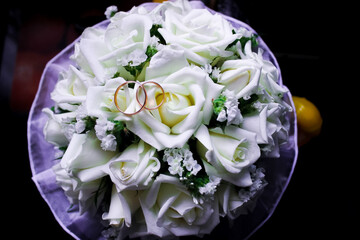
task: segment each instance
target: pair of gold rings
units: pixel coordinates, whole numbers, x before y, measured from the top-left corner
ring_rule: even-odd
[[[164,103],[165,99],[165,92],[161,85],[159,83],[152,81],[148,81],[140,83],[141,82],[135,81],[126,81],[117,87],[117,88],[114,95],[114,102],[117,109],[122,113],[129,116],[134,115],[140,112],[144,109],[149,110],[155,110],[159,108]],[[137,89],[135,94],[137,102],[140,106],[140,109],[134,112],[130,113],[122,111],[118,104],[118,101],[117,96],[119,91],[125,87],[128,87],[129,84],[136,84],[140,86]],[[154,107],[147,107],[148,99],[147,92],[145,88],[145,85],[150,85],[148,84],[153,84],[161,90],[163,96],[161,102],[157,105]],[[139,98],[139,90],[143,92],[144,96],[144,100],[141,102]]]

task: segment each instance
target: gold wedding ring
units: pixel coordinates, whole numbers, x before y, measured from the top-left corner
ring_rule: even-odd
[[[147,99],[147,94],[145,89],[142,85],[135,81],[126,81],[117,88],[114,95],[114,102],[116,107],[119,111],[120,112],[124,114],[129,116],[134,115],[140,112],[145,107]],[[138,84],[139,84],[139,88],[142,88],[145,96],[143,104],[139,103],[139,100],[138,102],[141,106],[139,110],[132,113],[127,113],[121,110],[121,109],[118,104],[117,97],[119,90],[131,83]],[[137,96],[137,93],[136,94]]]
[[[114,94],[114,102],[117,109],[122,113],[129,116],[134,115],[140,112],[144,109],[149,110],[155,110],[159,108],[165,101],[165,92],[161,85],[159,83],[152,81],[147,81],[142,83],[135,81],[127,81],[118,86]],[[139,88],[137,89],[135,94],[136,96],[137,103],[141,106],[140,109],[132,113],[129,113],[122,111],[118,104],[117,96],[119,91],[124,87],[131,83],[138,84]],[[163,96],[162,100],[157,106],[153,107],[146,107],[146,106],[148,99],[147,93],[144,85],[146,85],[147,84],[153,84],[160,88]],[[139,89],[141,88],[144,94],[144,99],[143,103],[140,102],[139,97]]]

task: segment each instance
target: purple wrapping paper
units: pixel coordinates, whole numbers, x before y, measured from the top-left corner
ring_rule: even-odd
[[[28,122],[28,143],[30,163],[33,177],[32,178],[42,196],[49,206],[56,219],[66,232],[67,232],[76,239],[102,239],[101,232],[104,227],[101,223],[101,215],[100,213],[94,217],[87,214],[80,216],[77,211],[68,211],[70,204],[63,191],[56,183],[54,174],[51,168],[54,163],[54,153],[53,146],[45,141],[43,133],[43,128],[48,118],[42,112],[42,108],[54,106],[54,102],[50,99],[50,94],[53,90],[58,78],[58,74],[62,71],[67,70],[70,64],[74,64],[68,57],[73,54],[74,47],[74,43],[72,43],[51,60],[46,66],[42,75],[39,87],[30,112]],[[293,110],[288,116],[290,123],[289,140],[287,144],[281,147],[281,158],[262,159],[258,161],[258,165],[266,169],[265,177],[268,183],[263,192],[258,198],[256,204],[250,214],[242,215],[232,223],[230,227],[227,223],[220,223],[212,233],[221,232],[224,239],[230,239],[237,235],[237,239],[247,239],[269,219],[279,202],[289,182],[295,167],[298,153],[297,138],[297,129],[296,114]],[[258,37],[259,45],[264,51],[263,58],[271,61],[280,70],[278,64],[273,54],[261,38]],[[227,16],[223,16],[235,27],[243,27],[254,32],[254,30],[246,24],[240,21]],[[193,8],[206,8],[202,2],[192,1]],[[146,3],[141,5],[148,9],[154,8],[157,3]],[[285,95],[286,101],[294,108],[290,93]],[[106,27],[110,21],[106,20],[96,25],[96,27]],[[227,227],[226,234],[221,230]],[[279,81],[282,85],[281,73]]]

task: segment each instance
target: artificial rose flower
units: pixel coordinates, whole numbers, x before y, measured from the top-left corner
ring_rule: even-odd
[[[187,52],[197,53],[197,57],[186,56],[192,61],[198,63],[196,64],[204,65],[211,62],[216,56],[229,56],[233,54],[224,49],[237,38],[237,34],[233,34],[231,24],[218,14],[211,14],[207,9],[192,9],[191,11],[183,13],[179,13],[171,8],[164,10],[164,19],[163,28],[159,28],[159,31],[166,41],[167,44],[178,45],[190,51]]]
[[[100,203],[104,197],[105,191],[99,191],[99,188],[104,180],[104,178],[96,178],[96,179],[83,182],[73,176],[65,169],[61,165],[61,161],[52,167],[56,177],[56,181],[58,185],[62,188],[69,201],[71,205],[78,205],[80,215],[88,211],[94,213],[96,212],[97,207],[99,207],[99,204],[93,204],[96,203]]]
[[[96,28],[94,27],[86,29],[83,33],[79,42],[75,44],[75,50],[72,59],[79,65],[81,69],[94,76],[94,80],[97,85],[102,85],[108,80],[112,78],[116,72],[129,79],[133,79],[133,76],[127,72],[123,66],[123,59],[127,58],[131,62],[133,56],[139,56],[139,51],[144,53],[140,56],[144,56],[147,48],[151,43],[150,30],[152,26],[152,21],[150,17],[144,14],[135,13],[129,14],[119,13],[111,18],[111,22],[106,29]]]
[[[154,88],[154,91],[148,91],[148,101],[157,103],[153,105],[159,104],[162,100],[165,97],[165,101],[158,109],[150,111],[145,110],[133,116],[133,120],[127,123],[128,128],[146,142],[159,150],[166,148],[183,147],[187,141],[201,124],[209,122],[212,114],[212,100],[218,97],[223,87],[213,82],[206,73],[198,67],[192,66],[190,67],[184,67],[162,79],[159,83],[165,92],[165,96],[163,94],[159,87]]]
[[[260,168],[256,168],[256,165],[250,165],[249,169],[252,181],[252,185],[247,188],[237,188],[233,185],[228,183],[221,184],[217,192],[216,193],[219,201],[220,209],[219,207],[220,216],[224,217],[226,216],[230,219],[235,219],[241,214],[245,214],[252,210],[256,203],[256,198],[262,190],[267,184],[266,180],[264,178],[264,169]]]
[[[198,140],[197,149],[203,161],[206,171],[209,176],[217,176],[237,186],[246,187],[252,184],[248,170],[248,167],[259,159],[260,155],[260,149],[256,142],[256,134],[245,130],[235,126],[228,126],[223,130],[219,128],[209,129],[203,124],[198,130],[195,135]]]
[[[261,71],[261,67],[256,61],[249,59],[244,60],[242,59],[237,60],[229,60],[225,61],[221,68],[221,73],[219,77],[218,83],[224,85],[228,89],[236,93],[235,94],[237,99],[250,97],[250,95],[257,92],[260,78]]]
[[[114,75],[117,71],[115,62],[106,62],[100,61],[101,57],[108,54],[110,51],[106,45],[104,39],[105,29],[92,27],[86,29],[82,34],[79,42],[75,43],[74,48],[74,53],[71,57],[77,64],[82,70],[95,77],[94,80],[97,86],[106,82],[104,81]]]
[[[68,173],[80,180],[82,182],[86,182],[94,180],[102,177],[106,175],[102,169],[107,162],[115,156],[115,153],[111,151],[105,151],[100,147],[101,143],[92,131],[90,131],[85,134],[74,134],[65,153],[61,161],[61,167],[65,169]]]
[[[66,113],[60,114],[55,114],[51,109],[47,108],[46,107],[43,111],[48,117],[48,119],[44,127],[43,132],[46,141],[58,147],[62,147],[67,146],[69,142],[64,133],[62,126],[63,119],[66,119],[75,117],[75,112]]]
[[[73,181],[71,177],[68,173],[64,168],[62,168],[60,163],[56,163],[52,168],[52,169],[54,172],[56,177],[56,181],[59,186],[64,190],[64,192],[68,199],[71,204],[78,204],[79,190],[76,190],[75,192],[74,188]]]
[[[108,171],[110,176],[112,180],[116,186],[119,192],[125,190],[125,189],[136,190],[144,189],[149,187],[153,179],[152,178],[156,172],[160,169],[160,163],[156,155],[156,150],[149,145],[141,141],[139,143],[135,143],[126,148],[119,156],[112,159],[109,163]]]
[[[189,1],[177,0],[179,1],[165,1],[161,4],[160,4],[156,7],[150,12],[149,13],[150,16],[160,16],[161,19],[161,17],[166,10],[171,10],[181,15],[185,15],[186,14],[194,8],[190,5]],[[161,23],[163,22],[158,22]]]
[[[60,186],[69,191],[72,195],[71,191],[79,194],[78,196],[81,214],[94,206],[94,201],[100,203],[105,192],[99,192],[99,187],[105,179],[102,177],[106,176],[104,169],[105,165],[116,153],[109,151],[103,151],[100,146],[100,141],[98,140],[93,132],[90,131],[85,134],[74,134],[67,149],[64,154],[55,172]],[[69,182],[68,177],[70,179],[72,186],[72,190],[69,189]]]
[[[282,124],[282,120],[286,111],[282,105],[277,103],[268,103],[258,112],[244,116],[243,121],[241,124],[241,128],[245,129],[252,132],[256,133],[256,143],[266,145],[262,149],[268,157],[280,157],[279,147],[282,143],[286,141],[288,137],[288,126]]]
[[[65,110],[73,111],[75,109],[74,104],[80,104],[85,101],[88,87],[89,87],[95,84],[92,76],[84,72],[80,71],[71,65],[67,72],[62,72],[59,76],[59,80],[56,84],[54,90],[51,94],[51,99],[60,107]]]
[[[144,53],[151,42],[150,30],[152,26],[152,21],[148,15],[135,13],[128,15],[124,14],[113,17],[105,32],[104,37],[104,41],[106,45],[109,50],[108,54],[102,56],[99,60],[104,64],[109,63],[115,63],[123,66],[128,63],[123,64],[123,58],[127,57],[130,61],[129,54],[140,55],[135,52],[141,51],[140,52]]]
[[[223,217],[227,216],[231,219],[235,219],[238,215],[237,210],[244,204],[244,200],[240,198],[239,193],[240,192],[236,191],[235,186],[231,184],[227,183],[221,184],[218,189],[217,194],[219,201],[220,208],[219,209],[220,215]]]
[[[212,201],[206,201],[202,204],[195,204],[192,196],[187,190],[184,185],[180,183],[178,178],[162,174],[160,174],[153,183],[150,189],[143,192],[140,196],[140,201],[149,234],[153,234],[159,237],[165,237],[173,234],[174,236],[196,235],[207,234],[211,232],[215,226],[219,223],[218,202],[216,198]]]
[[[261,68],[261,73],[260,80],[259,84],[261,88],[265,89],[270,96],[277,102],[282,104],[286,107],[289,107],[282,99],[283,96],[288,90],[278,84],[280,74],[278,70],[273,63],[267,60],[263,59],[263,51],[260,47],[258,50],[258,53],[253,52],[251,48],[251,41],[248,41],[244,47],[244,52],[239,49],[238,48],[238,52],[242,59],[247,59],[252,60],[257,62]]]

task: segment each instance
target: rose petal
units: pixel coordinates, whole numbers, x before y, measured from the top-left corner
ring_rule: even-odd
[[[124,208],[120,199],[117,191],[115,185],[113,185],[112,190],[110,203],[109,210],[108,212],[103,213],[102,218],[104,220],[109,220],[109,223],[112,225],[119,226],[123,221],[125,219]]]
[[[70,171],[71,170],[83,169],[90,168],[105,164],[107,162],[113,157],[115,153],[111,151],[103,151],[100,146],[100,141],[96,137],[94,133],[90,132],[86,134],[74,134],[66,151],[61,161],[61,166],[66,169]]]
[[[264,144],[268,143],[267,122],[267,105],[260,113],[259,115],[246,116],[243,120],[242,125],[241,125],[243,129],[253,132],[257,134],[256,139],[257,143],[260,144]]]
[[[171,46],[166,46],[158,52],[151,58],[150,65],[147,67],[146,72],[146,79],[152,79],[157,78],[163,76],[167,76],[181,69],[181,68],[189,66],[189,65],[185,57],[184,51],[174,48]]]

